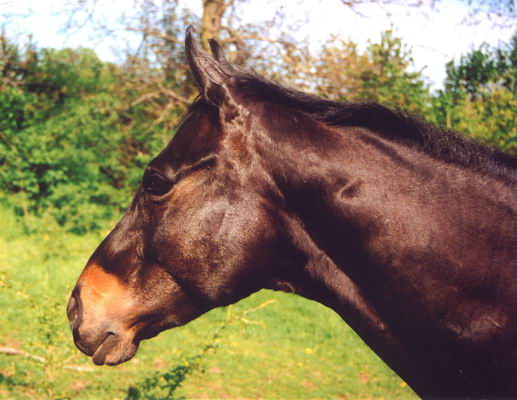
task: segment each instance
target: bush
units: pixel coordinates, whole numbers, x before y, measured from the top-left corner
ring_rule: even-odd
[[[508,152],[517,152],[517,124],[515,111],[517,107],[517,32],[508,44],[496,49],[483,45],[464,56],[456,63],[451,62],[447,64],[447,77],[445,83],[445,89],[438,94],[435,100],[434,113],[436,121],[444,126],[464,132],[488,144],[496,146]]]
[[[21,71],[14,80],[3,79],[2,85],[6,88],[0,92],[0,191],[22,201],[16,206],[19,214],[30,212],[37,215],[51,215],[61,224],[68,225],[71,230],[80,232],[99,228],[101,220],[117,215],[126,207],[131,194],[138,187],[144,167],[155,152],[164,145],[164,137],[155,133],[162,128],[159,124],[151,125],[143,105],[131,105],[131,99],[124,96],[126,90],[121,69],[109,64],[100,62],[93,52],[85,49],[35,52],[32,48],[16,70]]]

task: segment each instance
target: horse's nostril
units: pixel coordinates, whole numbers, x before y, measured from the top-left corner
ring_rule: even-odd
[[[71,328],[74,329],[79,325],[79,306],[78,302],[75,297],[75,296],[72,295],[69,301],[67,308],[67,314],[70,324]]]

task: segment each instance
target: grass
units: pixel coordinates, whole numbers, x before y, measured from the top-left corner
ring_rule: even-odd
[[[17,355],[0,354],[0,399],[191,399],[195,398],[286,399],[415,399],[415,395],[381,360],[376,357],[335,313],[321,305],[293,295],[262,291],[230,307],[215,309],[184,327],[173,329],[141,344],[139,352],[133,360],[116,367],[97,367],[74,347],[66,318],[65,309],[69,294],[86,260],[101,239],[101,234],[72,235],[49,221],[29,221],[40,227],[28,235],[22,221],[0,207],[0,215],[4,228],[0,233],[0,346],[21,352]],[[28,358],[27,353],[40,359]]]

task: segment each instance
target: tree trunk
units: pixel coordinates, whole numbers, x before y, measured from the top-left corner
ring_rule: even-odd
[[[221,28],[221,20],[228,5],[226,0],[203,0],[203,14],[201,22],[201,38],[202,44],[205,49],[209,49],[208,40],[211,39],[219,39]]]

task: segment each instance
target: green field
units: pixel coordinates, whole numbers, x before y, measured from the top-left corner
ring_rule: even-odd
[[[0,233],[0,393],[0,399],[152,399],[173,398],[292,399],[411,399],[416,397],[409,388],[374,355],[334,312],[316,303],[292,295],[262,291],[230,307],[216,309],[186,326],[165,332],[152,340],[143,342],[136,357],[128,363],[115,367],[97,367],[74,347],[66,319],[65,307],[69,294],[84,263],[101,238],[102,234],[73,235],[51,222],[37,219],[23,221],[0,208],[0,217],[3,227]]]

